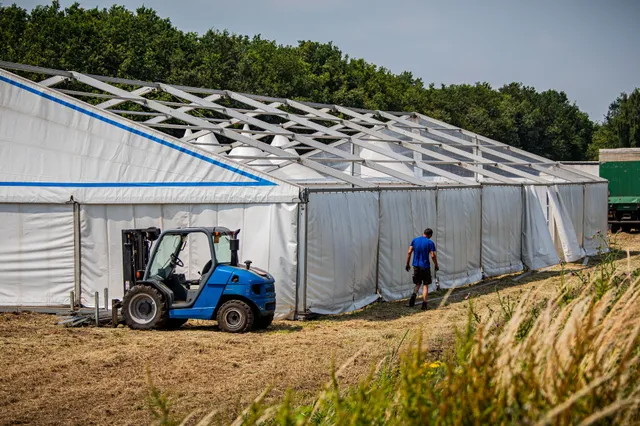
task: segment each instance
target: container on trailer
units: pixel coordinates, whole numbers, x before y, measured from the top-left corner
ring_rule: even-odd
[[[599,151],[599,159],[600,177],[609,180],[608,219],[612,232],[616,232],[621,229],[625,232],[629,232],[632,228],[640,229],[640,148],[621,148],[619,149],[604,149]]]

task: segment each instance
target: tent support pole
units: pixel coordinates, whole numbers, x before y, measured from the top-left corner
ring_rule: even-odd
[[[526,208],[527,210],[526,195],[526,188],[524,182],[521,186],[521,201],[522,205],[521,224],[521,236],[520,255],[520,259],[522,263],[524,268],[528,268],[529,267],[525,264],[524,257],[525,234],[524,230],[526,225],[525,222],[527,219],[527,213]]]
[[[295,295],[295,301],[294,320],[305,319],[306,311],[307,263],[307,231],[308,217],[307,213],[308,207],[308,193],[302,197],[303,202],[298,205],[298,231],[297,240],[298,244],[297,259],[297,271]]]
[[[308,308],[307,305],[307,291],[308,263],[308,204],[305,204],[304,215],[304,233],[303,235],[304,239],[303,243],[304,249],[304,275],[302,284],[303,284],[303,311],[306,316]]]
[[[484,215],[483,206],[484,190],[484,186],[481,186],[480,189],[480,265],[481,277],[483,278],[485,277],[483,257],[483,225],[484,219],[483,221]],[[476,178],[478,176],[476,173]]]
[[[587,191],[587,184],[583,182],[582,186],[583,190],[583,202],[582,223],[582,238],[581,245],[586,254],[586,250],[584,249],[585,243],[584,245],[585,239],[585,228],[586,230],[585,223],[586,213]]]
[[[74,291],[75,299],[73,302],[77,307],[81,306],[81,263],[82,259],[81,252],[81,223],[80,204],[71,197],[71,201],[73,205],[73,216],[74,238]]]
[[[381,226],[382,220],[381,216],[382,212],[381,207],[381,196],[382,192],[379,188],[378,193],[378,201],[377,205],[378,209],[378,229],[377,242],[377,246],[376,257],[377,255],[376,264],[376,285],[375,292],[379,295],[379,291],[380,285],[379,287],[380,257],[380,252],[381,230]]]
[[[435,206],[435,231],[434,242],[436,246],[436,253],[439,249],[439,241],[438,236],[440,233],[438,217],[439,217],[438,204],[438,195],[440,190],[436,185],[435,192],[434,200]],[[434,266],[433,273],[433,281],[435,282],[438,280],[437,273]]]

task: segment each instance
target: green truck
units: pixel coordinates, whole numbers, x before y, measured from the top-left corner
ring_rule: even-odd
[[[608,222],[611,226],[611,232],[618,232],[621,228],[622,232],[629,232],[634,228],[640,231],[640,148],[622,148],[618,149],[602,149],[599,153],[599,175],[609,181]]]

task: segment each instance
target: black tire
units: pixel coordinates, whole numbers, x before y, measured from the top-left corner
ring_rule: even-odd
[[[178,329],[188,321],[188,319],[174,318],[169,318],[166,323],[165,327],[168,329]]]
[[[218,325],[223,331],[233,333],[243,333],[250,330],[252,328],[254,321],[254,313],[250,306],[240,300],[230,300],[223,304],[218,311],[217,316]]]
[[[620,229],[620,225],[618,224],[612,224],[611,227],[611,232],[613,233],[617,233]]]
[[[269,315],[256,317],[254,321],[253,329],[256,330],[260,330],[267,329],[271,324],[274,318],[273,314]]]
[[[136,285],[129,290],[125,295],[123,299],[122,312],[125,322],[130,328],[140,330],[146,330],[166,327],[168,319],[168,311],[163,297],[161,293],[153,287],[144,285]]]

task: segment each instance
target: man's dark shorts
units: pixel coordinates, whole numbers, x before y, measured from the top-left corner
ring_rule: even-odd
[[[413,284],[418,285],[422,284],[424,285],[428,285],[432,283],[431,270],[430,268],[422,268],[414,266],[413,269]]]

